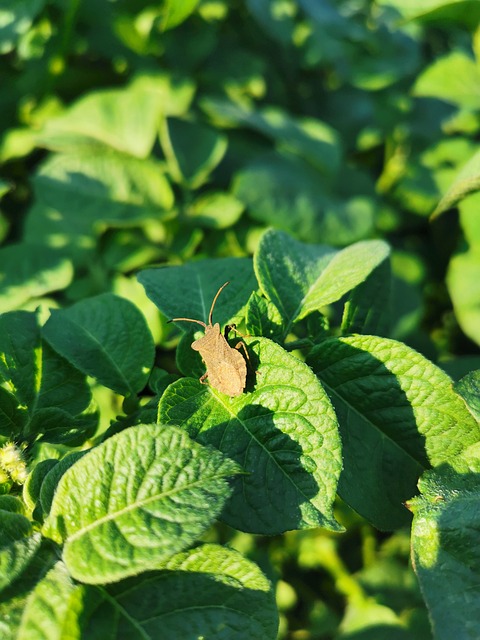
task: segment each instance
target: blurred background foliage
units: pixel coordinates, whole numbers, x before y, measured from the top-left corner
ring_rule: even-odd
[[[288,232],[301,241],[344,246],[361,239],[380,237],[392,244],[393,324],[389,335],[416,348],[457,378],[480,365],[480,228],[477,157],[480,122],[480,3],[459,0],[166,0],[151,3],[134,0],[6,0],[0,8],[0,311],[64,305],[110,290],[137,303],[147,319],[160,351],[172,348],[172,329],[148,300],[134,277],[138,269],[150,264],[179,264],[202,257],[250,256],[268,225]],[[349,529],[344,535],[300,531],[277,539],[254,538],[219,527],[211,535],[253,557],[275,582],[282,619],[280,637],[357,639],[430,638],[427,615],[409,561],[409,533],[379,534],[339,503],[337,516]],[[121,408],[99,388],[96,395],[105,423]]]

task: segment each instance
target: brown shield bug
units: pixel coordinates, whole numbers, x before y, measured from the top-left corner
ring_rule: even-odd
[[[218,290],[213,300],[210,310],[207,325],[203,321],[187,318],[174,318],[169,322],[184,321],[196,323],[204,327],[205,335],[192,343],[191,348],[199,352],[206,366],[206,373],[199,379],[202,384],[208,379],[212,387],[228,396],[233,397],[241,395],[245,387],[247,371],[245,359],[237,349],[242,347],[248,360],[248,353],[244,342],[240,342],[232,348],[227,341],[229,331],[235,327],[231,325],[226,325],[224,335],[222,335],[219,323],[212,324],[212,316],[214,307],[221,292],[230,282],[226,281]]]

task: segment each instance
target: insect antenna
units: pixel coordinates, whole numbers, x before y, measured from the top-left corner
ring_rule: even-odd
[[[212,316],[214,307],[217,300],[222,290],[229,284],[230,284],[230,281],[227,281],[220,287],[215,296],[213,300],[209,314],[209,320],[208,318],[209,325],[212,325]]]
[[[183,317],[179,318],[175,318],[168,320],[168,323],[172,322],[181,321],[185,321],[199,324],[205,328],[206,328],[206,324],[202,321],[188,318],[184,318]]]

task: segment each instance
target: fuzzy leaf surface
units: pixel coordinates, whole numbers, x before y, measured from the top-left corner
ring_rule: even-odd
[[[0,516],[2,521],[0,527],[0,592],[2,591],[18,578],[19,575],[26,569],[39,548],[41,540],[40,534],[36,533],[32,534],[32,529],[30,521],[20,513],[13,513],[2,509],[0,504]]]
[[[454,385],[455,390],[463,397],[470,410],[478,422],[480,422],[480,370],[471,371]]]
[[[327,395],[309,368],[303,363],[266,338],[245,338],[255,380],[247,380],[247,391],[235,398],[231,398],[191,378],[180,379],[168,387],[159,404],[159,420],[180,426],[199,442],[212,445],[237,462],[247,473],[235,479],[233,496],[225,508],[221,518],[231,526],[254,533],[277,534],[287,530],[321,526],[336,530],[340,529],[331,512],[341,465],[341,447],[335,415]]]
[[[134,394],[145,387],[154,358],[154,346],[152,337],[142,313],[130,302],[113,294],[107,293],[80,301],[68,309],[52,310],[51,316],[43,328],[43,335],[53,348],[83,373],[96,378],[100,383],[122,395]]]
[[[255,564],[233,550],[213,544],[206,544],[191,550],[177,554],[164,564],[160,572],[151,572],[147,576],[125,581],[108,587],[108,597],[97,610],[91,621],[91,629],[98,629],[102,620],[111,619],[116,638],[135,640],[154,640],[161,637],[193,640],[202,637],[218,640],[275,640],[278,623],[278,617],[271,585]]]
[[[448,640],[455,638],[474,640],[480,636],[480,557],[478,541],[480,534],[480,519],[477,507],[480,496],[480,457],[477,445],[475,463],[460,472],[447,465],[442,465],[439,469],[427,472],[418,484],[422,494],[409,502],[409,507],[414,513],[412,532],[412,553],[414,566],[429,611],[435,639]]]
[[[93,584],[111,582],[149,569],[153,562],[158,562],[185,548],[201,535],[219,513],[230,494],[225,478],[238,472],[238,467],[217,452],[205,448],[190,440],[184,432],[157,424],[132,427],[110,438],[87,454],[66,471],[59,482],[43,532],[56,541],[64,543],[63,558],[72,576],[84,582]]]
[[[455,458],[468,446],[480,439],[480,428],[471,415],[460,397],[453,391],[451,379],[441,370],[414,350],[399,342],[374,336],[356,336],[327,339],[315,347],[307,360],[329,393],[337,413],[341,431],[344,455],[344,466],[339,485],[339,492],[346,502],[380,529],[393,529],[408,521],[408,514],[403,503],[416,492],[417,479],[425,468]]]
[[[17,640],[62,640],[66,638],[70,640],[81,640],[82,636],[79,622],[79,618],[83,608],[83,599],[86,587],[82,585],[75,584],[63,563],[59,561],[34,588],[27,601],[18,631]]]

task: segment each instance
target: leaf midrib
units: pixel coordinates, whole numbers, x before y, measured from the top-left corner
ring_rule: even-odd
[[[171,490],[165,491],[128,505],[122,509],[105,515],[91,523],[77,530],[71,535],[66,538],[66,542],[71,542],[80,538],[96,528],[104,524],[122,516],[130,512],[141,508],[151,503],[176,494],[196,487],[212,480],[220,479],[234,474],[231,472],[224,472],[220,475],[211,476],[207,478],[203,477],[196,481]]]

